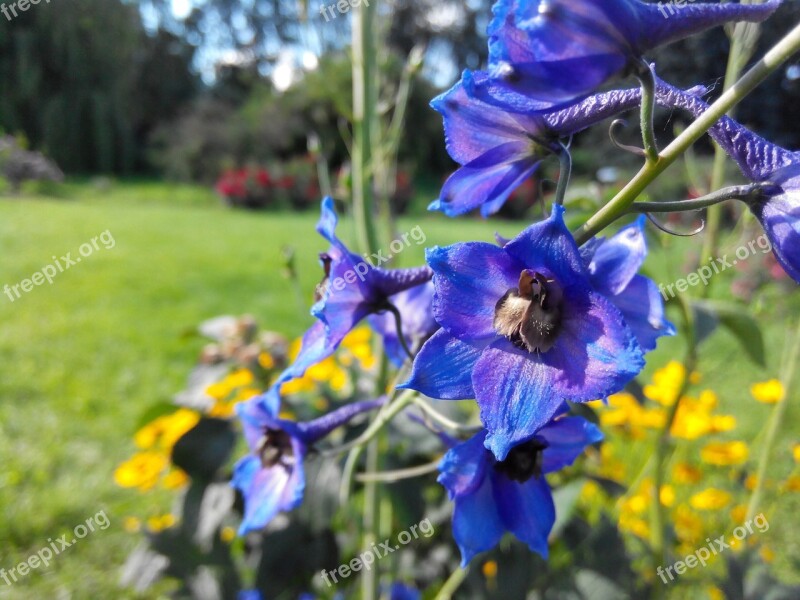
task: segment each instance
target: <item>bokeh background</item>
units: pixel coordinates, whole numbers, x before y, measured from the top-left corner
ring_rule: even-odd
[[[207,342],[195,332],[199,322],[221,315],[252,315],[263,328],[293,338],[311,323],[307,305],[319,276],[317,254],[325,244],[312,233],[321,196],[329,191],[342,200],[349,196],[348,153],[351,107],[350,15],[297,0],[55,0],[38,4],[10,19],[0,15],[0,285],[15,285],[105,231],[112,233],[115,247],[98,249],[52,281],[14,299],[0,294],[0,567],[9,568],[102,509],[112,522],[14,586],[0,585],[0,598],[156,598],[170,587],[140,593],[120,586],[121,569],[143,530],[166,527],[176,491],[161,485],[142,491],[115,483],[115,469],[135,451],[133,436],[152,417],[152,406],[172,403]],[[464,68],[478,68],[485,60],[485,30],[491,10],[489,1],[373,0],[378,3],[380,89],[387,117],[412,53],[416,53],[391,202],[402,232],[420,225],[430,245],[513,234],[541,213],[540,198],[552,191],[553,163],[515,194],[494,222],[469,217],[454,224],[425,210],[453,166],[445,151],[440,117],[427,103],[454,82]],[[738,297],[762,327],[766,362],[760,367],[732,334],[721,329],[706,342],[696,378],[717,397],[711,412],[734,417],[736,428],[718,431],[716,440],[757,443],[770,413],[750,392],[751,384],[776,377],[786,338],[786,318],[800,314],[795,288],[767,256],[759,254],[717,279],[714,294]],[[792,447],[798,440],[800,408],[794,401],[788,408],[770,470],[771,529],[761,537],[766,558],[784,581],[800,583],[797,469]],[[778,71],[737,109],[738,119],[771,140],[790,148],[800,148],[800,62]],[[638,168],[637,158],[613,149],[602,126],[574,140],[576,177],[571,200],[594,205],[611,196]],[[721,86],[730,41],[719,29],[656,52],[659,74],[678,85]],[[706,186],[712,160],[710,143],[702,142],[648,193],[655,199],[686,198]],[[685,459],[705,466],[694,488],[677,492],[676,507],[711,485],[744,492],[753,465],[736,459],[716,465],[699,460],[706,435],[693,439]],[[698,239],[654,239],[647,272],[660,284],[675,281],[701,252]],[[628,411],[616,424],[628,428],[612,439],[621,471],[603,473],[625,486],[633,483],[637,429],[648,427]],[[761,28],[755,52],[762,52],[800,19],[798,2],[789,2]],[[732,529],[732,501],[692,511],[702,523],[687,526],[717,536]],[[680,340],[664,340],[649,361],[642,383],[682,353]],[[636,546],[636,504],[617,507],[621,527]],[[657,134],[667,140],[685,121],[681,115],[658,113]],[[728,230],[723,246],[732,252],[752,230]],[[413,246],[399,258],[403,266],[421,262],[423,248]],[[634,144],[637,134],[633,127],[622,136]],[[795,400],[800,382],[785,393]],[[584,489],[585,500],[599,491]],[[492,578],[491,565],[480,576]]]

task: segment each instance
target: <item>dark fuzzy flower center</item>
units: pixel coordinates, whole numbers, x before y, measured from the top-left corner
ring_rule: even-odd
[[[510,289],[497,303],[495,308],[494,327],[497,333],[505,337],[517,346],[532,352],[542,353],[552,349],[561,328],[562,314],[562,290],[556,281],[538,272],[526,270],[520,274],[519,287]]]
[[[540,477],[542,473],[543,452],[548,446],[547,442],[543,439],[539,437],[535,437],[529,441],[514,447],[509,453],[504,461],[496,463],[495,469],[513,481],[523,483],[527,481],[532,477]]]
[[[324,275],[320,283],[316,286],[314,294],[314,301],[317,302],[323,298],[327,293],[330,283],[330,277],[331,267],[333,260],[331,256],[326,253],[320,253],[319,258],[323,267]]]
[[[290,467],[294,465],[295,460],[294,453],[289,434],[282,430],[271,429],[267,429],[258,447],[258,455],[264,468],[269,468],[281,463],[284,467]]]

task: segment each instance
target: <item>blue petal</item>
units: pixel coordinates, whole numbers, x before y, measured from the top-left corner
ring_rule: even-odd
[[[510,257],[503,249],[489,243],[472,242],[458,244],[444,248],[436,247],[426,250],[426,258],[434,273],[435,296],[434,301],[434,315],[438,323],[453,335],[464,340],[471,340],[496,337],[494,322],[496,303],[509,289],[517,287],[524,265]]]
[[[534,114],[529,116],[510,113],[492,105],[481,102],[468,96],[463,84],[459,81],[453,88],[433,100],[430,105],[444,116],[445,137],[449,154],[457,162],[462,165],[472,162],[490,150],[507,142],[528,142],[531,138],[544,139],[549,136],[542,116]]]
[[[395,583],[390,587],[389,600],[421,600],[421,594],[418,590],[400,583]]]
[[[505,531],[492,489],[491,477],[485,477],[481,485],[472,493],[457,497],[454,502],[453,527],[453,536],[460,549],[462,557],[461,566],[465,567],[477,553],[489,550],[498,544]]]
[[[781,0],[770,0],[758,4],[710,3],[685,4],[673,7],[670,2],[646,4],[642,2],[635,3],[641,19],[640,38],[637,44],[640,51],[644,52],[657,46],[685,38],[708,29],[733,21],[761,22],[773,14],[781,4]]]
[[[500,473],[493,473],[494,484],[493,489],[495,499],[504,527],[510,531],[521,541],[528,545],[530,549],[546,559],[548,555],[548,537],[555,521],[555,508],[550,489],[544,477],[533,477],[524,483],[513,482]]]
[[[453,499],[474,493],[482,483],[492,462],[491,457],[484,446],[486,432],[483,430],[467,441],[459,444],[450,449],[444,456],[439,465],[440,474],[437,481],[446,488],[451,499]]]
[[[246,401],[238,404],[236,408],[237,415],[242,423],[244,435],[251,449],[256,449],[266,429],[280,429],[280,420],[277,418],[278,408],[273,401],[265,402],[262,400],[267,396],[273,396],[273,389],[261,396],[257,396]]]
[[[665,317],[663,297],[658,288],[653,281],[643,276],[637,275],[622,292],[609,298],[622,314],[626,323],[634,334],[640,347],[645,352],[649,352],[655,349],[659,336],[672,336],[676,334],[675,328]]]
[[[232,485],[241,491],[245,499],[245,515],[239,530],[241,536],[249,532],[263,529],[279,512],[293,509],[301,502],[305,483],[302,462],[298,461],[290,471],[280,465],[266,469],[262,468],[260,460],[253,456],[247,456],[238,462],[234,470]]]
[[[428,207],[432,210],[439,210],[452,217],[466,213],[490,202],[496,211],[516,188],[535,171],[539,161],[532,154],[530,141],[518,142],[507,142],[491,149],[476,159],[457,170],[445,183],[440,193],[440,198]]]
[[[634,223],[623,228],[615,235],[609,239],[604,241],[597,247],[592,261],[589,266],[589,270],[591,281],[594,287],[603,293],[618,294],[626,288],[643,264],[647,253],[645,234],[646,217],[642,215]]]
[[[473,384],[483,423],[489,432],[485,444],[499,462],[504,460],[511,448],[535,435],[536,431],[554,416],[564,400],[558,393],[556,386],[558,373],[542,361],[543,355],[535,355],[515,347],[503,338],[485,349],[472,371]]]
[[[305,423],[294,423],[281,420],[282,428],[292,433],[290,426],[295,426],[296,437],[300,438],[304,444],[312,444],[348,422],[356,416],[383,406],[386,402],[386,396],[374,400],[354,402],[341,407],[321,417]]]
[[[550,218],[527,228],[503,248],[507,253],[529,269],[543,269],[556,278],[561,288],[576,283],[585,283],[587,275],[584,264],[576,244],[563,219],[564,207],[554,203]],[[519,274],[523,269],[518,269],[513,287],[517,286]],[[495,302],[500,299],[506,290],[495,296]],[[494,314],[494,305],[491,312]]]
[[[761,223],[772,245],[773,252],[779,263],[790,277],[800,284],[800,175],[795,183],[796,189],[788,189],[786,193],[773,197],[761,205],[754,207],[754,212]]]
[[[475,396],[472,386],[471,372],[480,355],[481,350],[450,335],[447,331],[442,329],[436,332],[423,346],[414,361],[410,379],[397,388],[402,389],[413,389],[431,398],[451,400],[468,399]]]
[[[543,427],[537,434],[547,442],[548,446],[543,452],[543,460],[542,469],[544,473],[551,473],[562,469],[572,464],[584,451],[587,446],[603,440],[603,434],[596,426],[585,419],[580,417],[565,417],[556,420]]]

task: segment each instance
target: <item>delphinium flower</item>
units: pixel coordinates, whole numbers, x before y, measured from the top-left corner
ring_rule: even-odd
[[[401,366],[408,358],[407,349],[412,352],[431,336],[439,327],[433,316],[432,307],[434,292],[433,282],[429,282],[412,288],[390,297],[389,301],[398,311],[403,332],[404,342],[401,342],[394,313],[387,311],[369,316],[368,320],[372,328],[382,337],[386,354],[395,366]]]
[[[643,54],[657,47],[689,36],[730,21],[763,21],[781,5],[780,0],[773,0],[758,4],[708,3],[694,2],[674,8],[668,3],[647,3],[637,0],[499,0],[493,7],[494,17],[489,26],[489,67],[487,72],[477,72],[470,80],[468,93],[482,100],[496,103],[516,112],[548,109],[570,103],[587,95],[612,79],[646,67],[642,61]]]
[[[235,468],[232,483],[244,496],[245,514],[239,531],[241,535],[264,528],[280,511],[289,511],[297,507],[302,501],[305,486],[304,461],[313,444],[360,413],[372,410],[382,405],[385,399],[359,402],[347,405],[324,416],[308,422],[295,422],[279,418],[273,402],[265,401],[263,395],[236,406],[250,453],[238,462]]]
[[[442,327],[421,349],[414,362],[411,379],[403,386],[440,399],[476,398],[487,434],[486,445],[500,461],[504,460],[513,446],[529,439],[552,418],[564,400],[583,402],[605,397],[621,390],[644,366],[643,351],[619,309],[592,285],[584,261],[563,220],[564,207],[555,204],[551,218],[531,226],[502,247],[478,241],[427,250],[427,260],[434,272],[434,317]]]
[[[504,460],[499,461],[485,447],[486,430],[481,431],[469,440],[450,449],[441,462],[439,481],[447,490],[454,503],[453,524],[453,535],[461,551],[462,566],[466,566],[476,554],[493,548],[507,530],[544,558],[548,555],[547,539],[555,520],[555,509],[550,488],[544,476],[572,464],[587,446],[602,440],[602,435],[597,427],[580,417],[560,417],[543,426],[533,438],[513,447]]]
[[[390,298],[404,291],[423,284],[431,279],[431,270],[427,267],[388,270],[376,267],[360,256],[351,252],[335,233],[338,220],[332,198],[327,197],[322,201],[321,216],[316,229],[331,245],[329,250],[320,256],[324,271],[324,277],[316,292],[316,302],[312,308],[312,315],[318,319],[303,336],[301,349],[296,359],[276,380],[267,397],[272,404],[279,403],[279,388],[281,384],[301,376],[309,367],[333,354],[346,335],[361,321],[369,315],[386,311],[390,308]]]
[[[729,117],[723,117],[709,130],[709,134],[737,164],[744,175],[753,182],[761,185],[761,193],[754,199],[748,199],[749,208],[761,223],[772,245],[774,255],[787,274],[800,284],[800,152],[792,152],[770,142],[752,132]],[[682,108],[698,116],[708,109],[709,105],[697,97],[660,82],[657,88],[657,97],[660,103],[672,107]]]
[[[456,216],[480,207],[484,217],[499,210],[516,187],[533,174],[541,161],[549,155],[562,151],[559,141],[619,113],[637,106],[641,99],[641,89],[616,90],[595,95],[572,107],[546,114],[516,114],[468,96],[464,82],[459,82],[450,90],[434,99],[431,104],[443,116],[447,149],[450,157],[462,166],[445,182],[438,199],[429,206],[430,210],[440,210],[449,216]],[[464,77],[467,82],[472,75],[465,71]]]

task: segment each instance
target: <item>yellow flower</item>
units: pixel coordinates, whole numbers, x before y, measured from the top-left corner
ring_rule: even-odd
[[[235,529],[229,526],[221,528],[220,535],[220,539],[225,543],[229,543],[233,541],[236,537],[236,533]]]
[[[644,387],[644,393],[646,397],[659,403],[665,406],[670,406],[676,401],[678,393],[683,385],[686,375],[685,367],[680,363],[676,361],[672,361],[655,372],[653,376],[653,383],[649,384]]]
[[[765,563],[772,563],[776,556],[774,552],[770,547],[766,546],[762,546],[759,551],[760,556]]]
[[[701,450],[701,459],[706,463],[718,466],[729,466],[743,464],[747,459],[749,454],[749,450],[746,444],[741,441],[732,441],[728,442],[714,442],[706,444]]]
[[[725,596],[723,592],[719,588],[715,586],[709,586],[707,589],[709,600],[725,600]]]
[[[496,578],[498,571],[498,566],[496,561],[490,560],[485,562],[482,566],[482,572],[485,578],[490,579]]]
[[[678,539],[687,544],[693,544],[702,539],[704,535],[703,520],[685,504],[680,504],[676,509],[674,515],[674,527]]]
[[[169,463],[168,457],[160,452],[146,451],[138,453],[118,466],[114,473],[114,479],[117,485],[126,488],[138,488],[143,491],[149,490],[155,486],[162,473],[167,467]]]
[[[622,426],[629,426],[634,437],[638,437],[638,428],[660,428],[664,424],[665,416],[662,410],[658,408],[652,409],[646,409],[639,403],[635,397],[627,393],[618,393],[609,397],[609,406],[599,408],[599,416],[601,424],[605,427]]]
[[[644,519],[626,514],[620,515],[618,525],[620,530],[629,532],[638,537],[644,539],[648,539],[650,530],[648,524]]]
[[[800,463],[800,444],[795,444],[793,448],[793,455],[795,462]]]
[[[147,528],[153,532],[159,532],[174,526],[176,522],[175,516],[171,514],[166,514],[164,515],[151,517],[147,519]]]
[[[178,489],[186,485],[189,481],[189,477],[182,469],[174,468],[162,479],[162,484],[165,489],[172,490]]]
[[[139,519],[135,517],[129,516],[124,518],[123,523],[123,527],[127,532],[132,533],[136,533],[140,531],[141,527],[141,523]]]
[[[690,503],[692,507],[698,510],[718,510],[723,508],[729,504],[732,500],[731,494],[723,490],[713,488],[709,488],[690,497]]]
[[[673,478],[677,483],[686,484],[693,484],[698,482],[702,479],[703,475],[701,470],[684,462],[676,465],[673,470]]]
[[[200,414],[188,409],[182,408],[175,412],[164,417],[160,417],[163,428],[160,441],[161,447],[170,452],[175,444],[183,435],[196,426],[200,419]]]
[[[270,353],[266,352],[261,352],[258,357],[258,362],[261,367],[266,370],[270,370],[275,367],[275,363],[274,359]]]
[[[767,404],[774,404],[782,401],[785,396],[785,392],[783,384],[778,379],[772,379],[767,381],[753,384],[750,389],[751,395],[759,402]]]
[[[735,524],[739,524],[743,523],[746,517],[747,513],[747,505],[738,505],[731,509],[730,514],[731,518]]]
[[[783,490],[789,492],[800,492],[800,476],[793,475],[788,478],[784,483],[782,487]]]
[[[226,382],[231,389],[247,386],[254,382],[254,378],[252,372],[248,369],[243,368],[229,374],[224,381]]]
[[[212,398],[219,401],[226,399],[232,391],[231,388],[225,380],[212,384],[206,387],[205,393]]]
[[[726,432],[735,429],[737,422],[735,417],[730,415],[716,415],[711,417],[711,426],[712,432],[717,433]]]
[[[663,506],[669,507],[673,506],[675,499],[675,495],[674,488],[668,484],[661,487],[660,495],[660,501]]]

